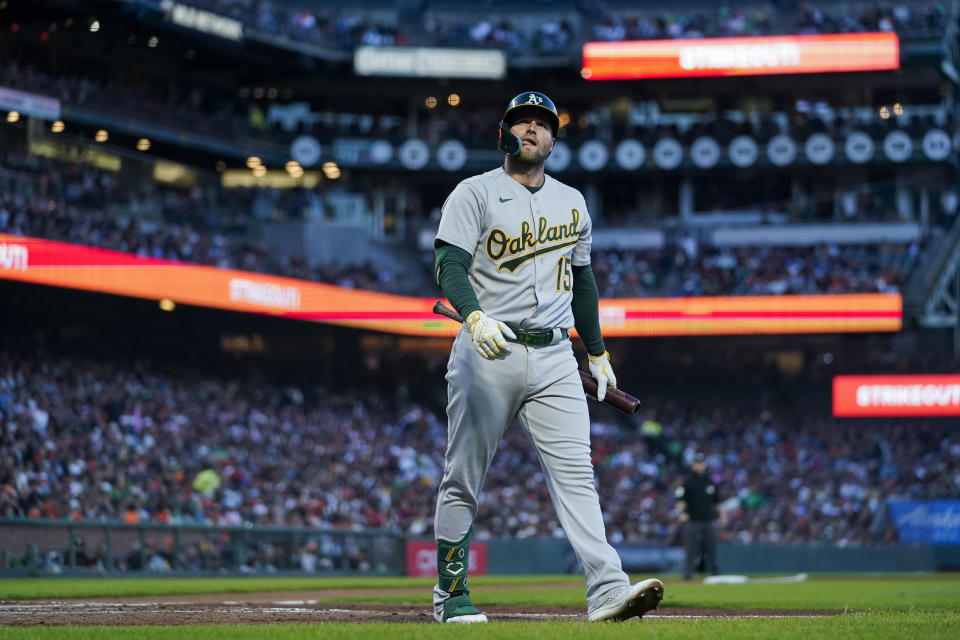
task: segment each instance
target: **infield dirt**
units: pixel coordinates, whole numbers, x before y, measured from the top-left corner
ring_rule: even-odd
[[[428,591],[407,589],[365,589],[165,596],[151,596],[0,602],[0,624],[12,626],[117,625],[129,626],[146,625],[258,624],[344,622],[362,623],[373,622],[433,622]],[[663,607],[645,616],[651,618],[802,617],[836,615],[838,611]],[[483,610],[491,620],[531,621],[535,620],[586,621],[585,607],[484,606]],[[424,604],[350,604],[337,601],[378,595],[409,595],[423,598]]]

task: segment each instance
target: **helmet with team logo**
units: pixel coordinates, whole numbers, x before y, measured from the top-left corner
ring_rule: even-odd
[[[498,145],[499,150],[509,155],[515,155],[519,153],[521,141],[508,131],[513,119],[520,110],[531,108],[540,110],[542,115],[550,125],[555,138],[560,128],[559,117],[556,107],[551,99],[543,93],[534,91],[529,91],[517,95],[510,101],[501,121]]]

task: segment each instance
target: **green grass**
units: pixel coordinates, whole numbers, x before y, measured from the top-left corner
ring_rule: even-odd
[[[458,627],[454,636],[459,640],[506,638],[572,640],[576,639],[631,640],[642,638],[661,640],[711,640],[769,638],[781,640],[810,640],[814,638],[845,638],[871,640],[879,638],[921,638],[925,640],[956,638],[960,623],[960,613],[915,612],[902,613],[855,614],[823,618],[662,620],[651,619],[623,624],[599,624],[560,622],[504,622]],[[388,637],[392,640],[449,640],[451,632],[448,626],[435,624],[362,624],[331,623],[322,625],[206,626],[159,627],[64,627],[0,628],[0,640],[39,639],[73,640],[130,639],[163,640],[218,640],[230,638],[249,640],[312,640],[316,639],[377,640]]]
[[[926,611],[949,610],[960,611],[960,576],[840,576],[814,577],[805,582],[777,584],[708,585],[666,578],[664,606],[679,607],[768,608],[835,610],[866,610],[881,609]],[[0,600],[140,596],[152,595],[163,596],[211,593],[236,594],[275,591],[311,591],[319,601],[361,603],[421,603],[429,601],[433,580],[428,578],[384,577],[309,578],[271,577],[192,578],[139,577],[106,579],[82,578],[28,578],[0,580]],[[472,594],[477,605],[585,606],[583,580],[578,576],[512,576],[476,577],[472,579]],[[323,590],[378,589],[409,589],[409,593],[323,597]]]
[[[95,578],[26,578],[0,579],[0,599],[37,599],[189,594],[218,593],[248,593],[274,591],[304,591],[338,589],[401,588],[423,588],[429,593],[436,579],[428,578],[385,577],[238,577],[188,578],[154,576],[149,577]],[[560,576],[510,576],[479,578],[475,580],[497,585],[540,584],[546,582],[568,582],[573,585],[583,585],[583,577],[564,575]]]
[[[707,607],[757,609],[871,610],[876,609],[934,611],[949,609],[960,612],[960,577],[897,576],[867,577],[817,577],[801,583],[767,584],[716,585],[665,579],[665,598],[662,605],[672,607]],[[478,606],[500,605],[585,606],[585,596],[582,584],[560,587],[513,590],[498,589],[499,582],[473,577],[471,587],[472,598]],[[413,603],[424,602],[428,594],[423,593],[338,597],[335,601],[356,603]],[[318,594],[319,601],[334,601]]]
[[[815,576],[803,583],[723,585],[704,585],[667,576],[665,607],[715,607],[739,609],[848,609],[852,612],[829,617],[672,619],[652,618],[620,625],[576,622],[500,622],[456,628],[457,640],[508,638],[541,638],[603,640],[647,638],[658,640],[710,640],[767,638],[809,640],[816,638],[904,638],[925,640],[960,637],[960,575]],[[428,609],[432,579],[386,578],[247,578],[141,578],[95,579],[49,578],[0,580],[0,599],[223,593],[312,590],[310,597],[325,600],[322,591],[336,589],[410,588],[410,594],[351,597],[348,602],[381,603],[414,602]],[[166,627],[0,627],[0,639],[122,639],[173,640],[242,638],[246,640],[293,640],[321,638],[374,639],[390,636],[390,640],[423,639],[449,640],[451,630],[445,625],[417,623],[384,624],[322,623],[315,624],[221,625]],[[497,576],[472,578],[472,589],[477,605],[530,605],[586,607],[581,576]]]

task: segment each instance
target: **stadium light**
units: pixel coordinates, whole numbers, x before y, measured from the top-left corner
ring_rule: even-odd
[[[10,111],[7,115],[7,123],[15,123],[19,121],[20,117],[20,113],[17,111]]]
[[[149,139],[145,138],[142,138],[138,140],[136,147],[138,151],[146,151],[150,149],[151,143]]]
[[[335,162],[330,161],[325,163],[322,168],[324,174],[327,179],[334,180],[338,179],[341,175],[341,170]]]
[[[153,36],[149,39],[148,43],[148,47],[151,48],[155,48],[158,46],[159,42],[158,38],[155,36]]]
[[[51,128],[52,133],[59,133],[64,131],[65,127],[64,121],[57,120],[52,123]]]
[[[95,33],[99,31],[101,27],[99,20],[95,20],[89,25],[89,30],[91,33]]]
[[[107,130],[101,129],[96,132],[95,137],[95,141],[101,143],[106,142],[109,136]]]

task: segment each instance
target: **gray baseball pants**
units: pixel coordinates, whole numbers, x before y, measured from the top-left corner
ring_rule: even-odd
[[[435,537],[447,541],[459,541],[467,534],[476,514],[483,480],[504,433],[516,415],[534,444],[559,521],[584,570],[588,612],[600,605],[614,588],[630,584],[628,576],[623,572],[619,556],[607,541],[590,456],[590,423],[586,402],[570,340],[563,340],[550,346],[530,347],[509,343],[511,354],[489,361],[478,354],[467,332],[463,329],[455,339],[448,364],[448,442],[435,519]]]

